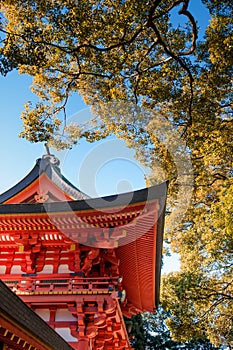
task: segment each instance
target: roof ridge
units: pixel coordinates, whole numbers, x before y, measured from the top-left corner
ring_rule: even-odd
[[[90,197],[81,191],[75,186],[61,173],[60,166],[60,160],[54,155],[50,154],[46,154],[36,160],[36,163],[32,170],[21,180],[15,185],[1,194],[0,195],[0,203],[3,203],[22,191],[34,181],[42,174],[45,173],[48,177],[56,186],[60,188],[60,190],[66,193],[76,200],[80,200],[90,198]]]

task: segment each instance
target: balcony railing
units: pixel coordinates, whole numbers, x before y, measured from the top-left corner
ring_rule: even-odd
[[[102,292],[109,293],[117,289],[118,283],[119,281],[117,277],[110,278],[108,277],[82,277],[60,278],[47,278],[35,276],[31,277],[23,277],[19,279],[10,279],[8,275],[8,279],[3,281],[10,289],[18,294],[25,292],[33,293],[42,292],[46,293],[61,292],[69,292],[74,293],[87,292]]]

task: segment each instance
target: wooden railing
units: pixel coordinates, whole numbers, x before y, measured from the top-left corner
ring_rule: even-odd
[[[29,292],[37,292],[70,291],[72,292],[85,290],[86,291],[99,291],[103,290],[111,292],[117,289],[118,281],[117,277],[112,278],[106,277],[93,277],[89,278],[83,277],[57,278],[47,278],[35,276],[31,277],[23,277],[19,279],[7,278],[9,279],[3,281],[10,289],[17,293],[28,291]]]

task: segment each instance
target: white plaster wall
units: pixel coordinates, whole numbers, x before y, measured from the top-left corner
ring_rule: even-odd
[[[13,265],[11,269],[11,272],[9,273],[14,274],[22,274],[21,266],[19,265]]]
[[[70,333],[70,329],[68,328],[55,328],[55,331],[64,339],[68,342],[77,342],[77,338],[74,338]]]
[[[76,319],[67,309],[57,309],[55,319],[55,321],[77,321],[77,317]]]
[[[46,265],[42,268],[44,269],[40,272],[38,273],[42,274],[46,274],[53,273],[53,265]]]
[[[0,274],[5,274],[6,268],[6,266],[1,266],[0,264]]]
[[[61,264],[63,265],[59,265],[58,269],[58,273],[70,273],[71,271],[70,272],[69,268],[67,264]]]
[[[36,314],[38,314],[44,321],[48,322],[50,318],[50,310],[48,309],[35,309],[34,312],[35,310]]]

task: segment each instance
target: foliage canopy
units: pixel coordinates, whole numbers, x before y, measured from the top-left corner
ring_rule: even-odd
[[[163,278],[162,301],[163,307],[171,312],[168,322],[173,338],[180,341],[199,338],[208,339],[215,345],[233,344],[233,305],[233,281],[232,186],[233,142],[232,97],[232,66],[233,61],[232,42],[232,0],[202,0],[202,11],[208,11],[209,22],[204,29],[199,19],[195,17],[190,9],[196,2],[187,0],[99,0],[72,0],[34,1],[2,0],[0,70],[3,75],[15,68],[33,77],[33,90],[39,99],[35,106],[27,102],[21,116],[24,126],[21,136],[33,142],[48,141],[58,147],[68,147],[84,136],[90,141],[98,140],[112,133],[126,140],[129,146],[135,148],[138,160],[152,169],[148,183],[159,182],[167,178],[171,179],[168,209],[173,213],[178,201],[183,202],[186,213],[179,216],[180,207],[175,211],[177,223],[166,234],[166,243],[181,256],[181,268],[179,272],[167,275]],[[68,100],[74,92],[78,92],[99,118],[95,119],[92,125],[67,126],[63,135],[58,133]],[[200,29],[206,32],[198,40]]]
[[[186,341],[181,343],[174,341],[171,337],[169,329],[166,325],[165,320],[169,317],[169,313],[164,311],[162,308],[159,308],[155,314],[150,313],[146,313],[143,315],[139,314],[135,316],[133,316],[131,320],[126,319],[125,323],[129,331],[129,335],[132,345],[135,350],[173,350],[177,349],[192,350],[216,350],[225,349],[222,346],[216,347],[210,343],[207,339],[203,338],[198,338],[192,341]]]

